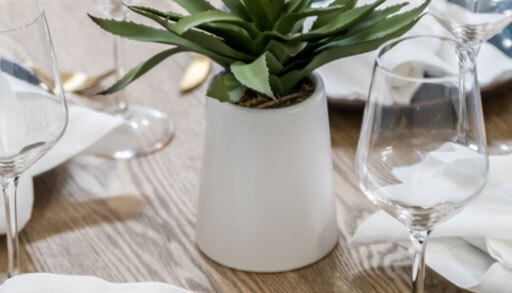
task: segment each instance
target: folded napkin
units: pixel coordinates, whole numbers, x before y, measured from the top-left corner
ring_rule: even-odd
[[[43,157],[26,172],[20,180],[19,185],[17,204],[18,204],[18,226],[20,230],[24,227],[30,218],[32,210],[34,191],[33,193],[32,177],[40,174],[52,169],[85,150],[101,140],[107,134],[120,127],[123,123],[123,119],[104,113],[100,112],[81,106],[69,105],[69,119],[68,126],[61,140]],[[5,234],[6,230],[4,201],[0,199],[0,234]]]
[[[36,273],[32,274],[23,274],[7,280],[0,287],[0,293],[79,293],[172,293],[189,293],[190,291],[163,283],[128,283],[124,284],[118,283],[111,283],[95,277],[81,276],[71,276],[42,273]]]
[[[64,134],[54,147],[37,162],[20,178],[17,202],[18,208],[18,226],[21,230],[29,219],[32,211],[33,195],[32,176],[36,176],[49,170],[61,164],[72,157],[91,147],[108,133],[116,129],[122,128],[123,122],[121,118],[93,110],[89,108],[72,103],[68,105],[69,117],[67,128]],[[0,56],[0,65],[4,65],[0,74],[0,97],[3,104],[7,103],[9,107],[0,112],[0,117],[7,118],[11,124],[15,121],[19,113],[23,113],[22,106],[15,94],[19,92],[47,95],[49,94],[32,81],[37,78],[33,76],[30,68],[26,68],[12,60]],[[25,133],[24,122],[21,118],[17,124],[18,128],[3,127],[4,135],[13,142]],[[4,201],[0,199],[0,234],[4,234],[6,230]],[[67,94],[68,98],[72,98],[73,94]],[[21,141],[19,148],[26,142]],[[104,146],[107,142],[100,142]]]
[[[490,168],[489,181],[479,197],[471,203],[461,212],[434,229],[427,247],[426,260],[428,266],[458,286],[476,292],[487,292],[491,293],[512,292],[512,283],[506,280],[512,279],[512,182],[509,175],[512,164],[512,155],[490,157]],[[389,242],[409,241],[408,232],[404,225],[383,211],[379,211],[371,216],[359,226],[351,241],[351,246],[356,246]],[[424,161],[415,166],[422,169]]]
[[[324,80],[328,97],[333,100],[339,99],[348,100],[360,100],[365,101],[368,95],[375,58],[375,52],[371,52],[343,59],[328,64],[318,69],[318,72]],[[512,77],[512,59],[491,44],[485,42],[481,48],[477,61],[478,74],[480,84],[483,88],[492,84]],[[433,54],[417,54],[413,55],[405,51],[398,54],[399,58],[403,63],[399,64],[398,62],[392,65],[390,69],[395,70],[403,70],[416,71],[418,75],[423,75],[422,68],[414,68],[404,69],[415,64],[420,64],[437,56],[442,54],[444,48],[438,47],[429,49]],[[422,35],[437,35],[451,37],[453,36],[444,28],[430,15],[425,15],[414,28],[409,31],[405,36]],[[383,7],[401,2],[401,0],[388,0]],[[418,0],[413,0],[411,6],[416,6],[423,1]],[[410,93],[403,102],[405,103],[409,102],[413,95]],[[326,5],[324,2],[319,5]],[[421,46],[425,44],[417,44]],[[403,9],[410,9],[409,7]]]

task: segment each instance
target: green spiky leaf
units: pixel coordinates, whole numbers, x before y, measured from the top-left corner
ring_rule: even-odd
[[[253,62],[249,64],[246,64],[241,62],[237,62],[231,65],[231,71],[239,82],[245,86],[260,93],[264,94],[269,97],[275,99],[275,97],[269,82],[270,74],[266,59],[266,54],[261,56]]]
[[[239,52],[232,49],[218,39],[199,32],[191,32],[186,35],[180,36],[167,30],[163,30],[131,22],[121,21],[102,19],[90,16],[92,20],[104,29],[116,35],[130,39],[145,42],[153,42],[181,46],[187,49],[209,57],[221,64],[229,64],[248,57],[248,55],[245,56]]]
[[[154,22],[159,28],[126,21],[118,21],[90,17],[104,30],[122,37],[143,42],[154,42],[177,47],[163,52],[138,66],[108,91],[110,93],[121,89],[167,57],[178,52],[194,52],[207,56],[224,68],[224,72],[216,77],[210,86],[209,95],[222,101],[236,103],[248,89],[254,90],[272,100],[285,95],[308,75],[319,67],[336,60],[374,50],[388,40],[401,36],[418,22],[423,12],[432,0],[424,0],[423,4],[407,11],[402,10],[408,3],[398,3],[383,8],[385,0],[374,0],[365,5],[357,5],[358,0],[334,0],[328,7],[316,8],[311,6],[313,0],[221,0],[229,10],[223,11],[216,8],[207,0],[173,0],[191,15],[184,15],[171,11],[162,11],[148,7],[134,6],[129,7],[133,12]],[[305,30],[303,23],[307,17],[316,17],[310,30]]]
[[[403,23],[402,25],[387,26],[388,30],[384,32],[372,33],[370,29],[367,32],[364,39],[354,40],[356,39],[341,41],[334,45],[329,44],[321,53],[316,56],[302,69],[288,72],[282,79],[283,84],[286,84],[285,90],[291,90],[290,84],[295,84],[301,80],[316,69],[326,64],[339,59],[375,50],[382,44],[390,40],[400,36],[412,28],[416,24],[419,19],[415,19],[410,22]]]
[[[175,21],[175,22],[180,20],[185,17],[184,16],[178,13],[170,12],[162,12],[158,10],[149,7],[139,6],[128,6],[129,9],[134,12],[141,15],[146,17],[150,17],[151,15],[160,17],[168,21]]]
[[[292,41],[302,42],[316,39],[323,38],[334,35],[340,32],[349,27],[353,24],[358,22],[362,19],[365,18],[380,5],[386,1],[384,0],[379,0],[374,3],[358,7],[339,14],[333,17],[324,25],[316,29],[310,31],[296,38]]]
[[[286,34],[290,32],[294,29],[296,25],[301,25],[302,23],[301,21],[308,17],[324,15],[330,13],[335,13],[340,11],[344,8],[341,6],[335,6],[331,7],[314,9],[310,9],[299,12],[289,14],[280,18],[278,22],[274,26],[274,30],[282,34]]]
[[[243,95],[245,91],[245,87],[238,81],[232,73],[227,73],[223,72],[216,75],[214,79],[207,92],[207,96],[218,100],[222,102],[227,102],[236,103],[240,100]]]
[[[196,27],[209,23],[215,23],[219,22],[224,23],[233,24],[242,28],[249,32],[251,34],[257,34],[256,28],[250,23],[248,23],[241,18],[235,15],[226,13],[219,11],[215,11],[209,10],[196,13],[188,17],[183,18],[171,27],[180,35],[189,30]]]
[[[341,13],[351,10],[355,7],[357,3],[357,0],[335,0],[328,6],[342,6],[343,10],[338,12]],[[338,14],[333,12],[322,16],[318,17],[314,23],[312,29],[316,29],[328,23],[333,18]]]
[[[282,43],[274,40],[270,40],[265,50],[266,51],[272,53],[281,64],[283,64],[287,62],[299,53],[305,48],[306,44],[305,42],[299,43]]]
[[[191,14],[209,10],[215,10],[215,6],[214,8],[208,1],[204,0],[172,0],[175,2],[185,9],[186,10]]]
[[[230,9],[231,12],[239,17],[243,18],[244,20],[249,21],[251,20],[249,13],[248,13],[246,8],[244,2],[240,0],[222,0],[222,1],[226,7]]]
[[[166,50],[152,57],[146,61],[140,64],[131,70],[120,80],[108,89],[100,93],[105,95],[114,93],[118,91],[123,89],[131,83],[143,75],[157,65],[172,55],[184,52],[184,50],[180,48],[175,48]]]

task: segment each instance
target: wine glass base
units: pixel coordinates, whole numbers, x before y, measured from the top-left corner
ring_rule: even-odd
[[[125,121],[122,126],[111,133],[102,145],[100,150],[95,150],[95,155],[106,158],[113,159],[130,159],[147,155],[157,152],[167,146],[173,139],[175,132],[175,126],[168,118],[166,114],[154,109],[140,106],[131,106],[119,116]]]
[[[490,155],[507,155],[512,153],[512,147],[509,143],[502,141],[496,140],[498,141],[490,141],[488,145],[488,151]]]

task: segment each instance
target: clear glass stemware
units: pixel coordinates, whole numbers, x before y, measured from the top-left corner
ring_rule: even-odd
[[[475,57],[474,50],[456,40],[432,36],[418,36],[391,41],[381,47],[378,52],[355,161],[356,172],[362,190],[369,199],[409,228],[415,254],[413,268],[413,292],[423,292],[425,247],[430,233],[438,223],[452,216],[478,195],[487,182],[488,170],[488,160],[485,130],[475,67]]]
[[[489,40],[500,32],[512,22],[512,0],[434,0],[429,7],[429,13],[454,36],[460,41],[465,43],[473,48],[477,55],[482,44]],[[493,140],[490,145],[490,149],[493,153],[508,154],[512,148],[509,144],[501,141]],[[499,45],[509,45],[507,43]],[[508,41],[508,39],[503,40]]]
[[[506,26],[512,22],[512,1],[508,0],[434,0],[429,7],[429,13],[435,18],[458,39],[473,47],[477,51],[482,44],[504,29]]]
[[[17,197],[17,188],[19,177],[51,148],[53,147],[63,134],[68,122],[68,112],[43,8],[41,1],[29,0],[5,0],[0,2],[0,165],[0,187],[3,192],[5,206],[8,255],[8,275],[12,276],[20,273],[18,233],[16,205]]]
[[[111,95],[108,99],[110,105],[105,107],[105,110],[118,114],[125,122],[125,127],[122,133],[110,138],[108,145],[104,145],[97,155],[119,159],[129,159],[134,157],[141,156],[155,152],[166,146],[173,138],[175,131],[175,127],[166,114],[158,110],[137,105],[129,105],[126,100],[125,96],[122,92]],[[138,0],[92,0],[95,6],[107,17],[118,20],[122,20],[126,19],[127,13],[127,6]],[[117,79],[121,79],[125,73],[123,65],[123,41],[119,36],[114,36],[113,54],[114,58],[114,65]]]

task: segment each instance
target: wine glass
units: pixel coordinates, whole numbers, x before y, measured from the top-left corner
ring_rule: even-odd
[[[508,25],[512,22],[512,1],[508,0],[434,0],[429,7],[429,12],[433,17],[459,40],[472,47],[478,53],[481,45],[503,30]],[[491,144],[491,151],[504,154],[509,152],[512,148],[506,143],[494,140]]]
[[[508,0],[434,0],[429,7],[429,13],[440,23],[458,39],[474,48],[477,52],[481,44],[485,42],[501,31],[512,22],[512,1]]]
[[[409,229],[415,253],[413,268],[413,292],[423,292],[425,247],[429,235],[436,225],[452,216],[478,195],[487,182],[488,170],[488,161],[485,130],[475,67],[475,54],[473,49],[453,39],[433,36],[415,36],[387,42],[378,50],[368,102],[365,111],[363,124],[355,161],[355,169],[362,190],[371,201],[404,224]],[[442,47],[442,54],[434,54]]]
[[[6,221],[8,256],[8,276],[14,276],[20,272],[16,203],[18,181],[20,176],[49,150],[62,136],[67,125],[68,113],[65,98],[41,1],[27,0],[6,0],[0,2],[0,165],[0,187],[2,188],[6,212]]]
[[[164,113],[155,109],[136,105],[128,105],[124,95],[121,93],[115,93],[110,96],[110,106],[104,110],[118,114],[125,121],[123,130],[118,133],[114,133],[109,139],[108,144],[102,145],[102,150],[94,150],[101,155],[107,157],[118,159],[127,159],[152,153],[164,148],[173,138],[175,131],[175,127],[173,123],[169,121],[168,116]],[[120,21],[126,19],[127,11],[126,5],[131,4],[136,0],[91,0],[105,16]],[[114,44],[113,48],[114,64],[117,79],[121,79],[125,75],[122,58],[123,54],[122,45],[123,41],[119,36],[114,36]]]

